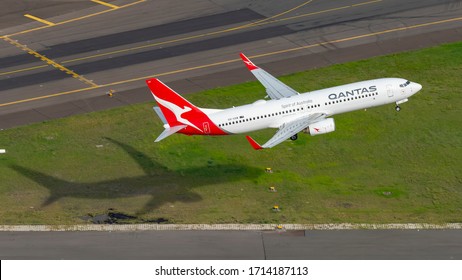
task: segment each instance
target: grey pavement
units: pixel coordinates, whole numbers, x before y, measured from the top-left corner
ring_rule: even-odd
[[[309,230],[307,231],[288,231],[284,232],[272,231],[144,231],[122,232],[0,232],[0,259],[107,259],[111,260],[122,259],[246,259],[259,260],[263,259],[350,260],[428,260],[462,260],[462,230]]]

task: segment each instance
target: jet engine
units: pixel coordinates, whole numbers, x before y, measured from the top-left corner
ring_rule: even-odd
[[[334,119],[332,118],[328,118],[321,121],[312,124],[307,128],[303,130],[303,132],[311,135],[312,136],[323,134],[335,131],[335,126]]]

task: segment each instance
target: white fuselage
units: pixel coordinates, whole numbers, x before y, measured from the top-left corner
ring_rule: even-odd
[[[383,78],[353,83],[305,93],[287,98],[283,98],[278,100],[259,100],[251,104],[231,108],[223,110],[210,110],[207,114],[212,121],[223,130],[231,134],[243,133],[268,128],[278,128],[284,123],[301,117],[305,115],[320,113],[328,116],[393,103],[399,104],[407,101],[407,99],[421,89],[421,85],[399,78]],[[209,110],[204,109],[205,113]]]

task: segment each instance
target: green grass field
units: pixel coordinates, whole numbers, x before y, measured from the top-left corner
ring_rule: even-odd
[[[110,209],[139,217],[139,221],[166,218],[171,223],[337,223],[342,222],[363,223],[427,223],[462,222],[462,81],[462,42],[423,50],[381,57],[298,73],[283,77],[283,81],[302,92],[368,79],[384,77],[402,77],[423,84],[423,90],[403,105],[400,113],[395,112],[393,103],[387,106],[335,116],[337,132],[316,137],[300,134],[297,142],[287,141],[270,150],[254,151],[243,136],[209,137],[174,135],[159,143],[153,142],[163,129],[160,121],[152,110],[153,102],[67,118],[1,131],[0,148],[5,148],[8,153],[0,155],[0,224],[65,224],[84,223],[80,216],[103,214]],[[265,95],[263,87],[256,81],[189,95],[188,99],[198,106],[222,108],[245,104],[260,99]],[[276,130],[266,130],[250,134],[262,144],[273,135]],[[272,167],[275,173],[269,174],[264,172],[265,167]],[[271,207],[279,204],[281,212],[272,212]],[[270,186],[276,186],[277,193],[267,191]]]

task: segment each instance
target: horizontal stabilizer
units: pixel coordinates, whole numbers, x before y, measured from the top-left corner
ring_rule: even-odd
[[[159,117],[164,124],[167,124],[168,123],[165,117],[160,108],[160,107],[155,106],[154,108],[153,106],[153,109]]]
[[[158,142],[173,134],[186,127],[188,126],[186,125],[177,125],[179,126],[170,127],[166,128],[159,136],[155,141],[156,142]]]

